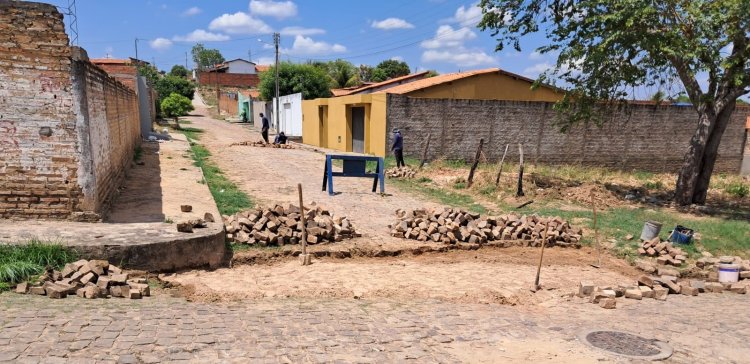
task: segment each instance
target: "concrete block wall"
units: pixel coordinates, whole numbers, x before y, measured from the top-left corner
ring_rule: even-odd
[[[129,164],[122,162],[130,158],[139,139],[132,136],[132,130],[137,130],[137,120],[127,115],[137,115],[137,108],[132,106],[135,99],[134,93],[85,60],[84,51],[69,47],[62,14],[52,5],[37,3],[0,0],[0,210],[0,218],[37,218],[91,220],[98,219],[112,197],[124,170]]]
[[[404,137],[405,155],[420,156],[428,133],[433,134],[427,158],[472,159],[481,137],[485,139],[484,154],[491,160],[500,160],[506,144],[511,144],[507,158],[518,161],[518,143],[523,143],[525,160],[532,163],[595,165],[619,169],[661,172],[674,172],[679,169],[697,123],[697,113],[690,107],[643,105],[632,105],[629,113],[618,113],[600,128],[593,126],[580,126],[562,134],[554,123],[556,116],[551,103],[539,102],[408,98],[398,95],[389,95],[387,102],[387,122],[389,143],[392,136],[389,131],[395,127],[400,128]],[[744,147],[744,121],[750,109],[738,108],[723,137],[716,166],[717,171],[739,173]]]

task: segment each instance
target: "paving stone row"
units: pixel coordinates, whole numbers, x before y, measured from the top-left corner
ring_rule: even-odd
[[[619,329],[669,342],[676,348],[672,362],[712,361],[741,362],[750,356],[750,317],[746,313],[750,305],[745,295],[703,296],[665,302],[646,301],[612,311],[574,300],[554,307],[529,309],[492,305],[458,305],[436,301],[402,303],[349,300],[309,301],[294,300],[254,301],[231,304],[202,304],[161,296],[136,302],[113,300],[66,300],[64,304],[44,298],[7,294],[0,295],[0,361],[27,363],[153,363],[165,361],[206,362],[257,362],[280,363],[356,362],[371,363],[403,361],[453,363],[462,361],[449,350],[454,344],[467,343],[492,347],[501,341],[522,344],[528,340],[562,339],[569,342],[571,348],[581,349],[583,345],[575,340],[576,334],[584,329],[599,328]]]

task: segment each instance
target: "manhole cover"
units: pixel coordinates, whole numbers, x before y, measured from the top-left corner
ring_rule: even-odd
[[[580,335],[581,341],[596,348],[604,350],[613,354],[635,359],[658,360],[666,359],[672,355],[672,348],[665,343],[658,341],[623,332],[607,330],[591,330]]]

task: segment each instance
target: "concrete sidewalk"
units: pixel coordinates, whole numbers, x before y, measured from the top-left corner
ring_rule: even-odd
[[[132,165],[106,220],[101,223],[91,223],[60,221],[24,221],[0,220],[0,243],[22,243],[31,239],[39,239],[57,242],[77,249],[84,257],[106,259],[115,264],[122,264],[126,267],[154,271],[169,271],[182,268],[217,266],[221,263],[225,253],[223,227],[218,210],[207,186],[202,183],[203,177],[199,168],[193,165],[188,142],[182,134],[175,134],[173,140],[160,143],[142,142],[142,165]],[[202,218],[207,211],[219,222],[210,224],[207,229],[196,229],[193,234],[177,233],[176,222],[193,218]],[[183,213],[179,207],[184,204],[193,206],[192,213]]]

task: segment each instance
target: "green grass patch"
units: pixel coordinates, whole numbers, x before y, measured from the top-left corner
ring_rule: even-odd
[[[55,269],[61,269],[64,265],[77,259],[77,254],[70,249],[59,244],[50,243],[37,240],[31,240],[28,244],[18,245],[0,245],[0,291],[7,289],[12,285],[28,280],[44,272],[46,267],[51,267]]]
[[[736,197],[743,198],[750,195],[750,187],[746,184],[740,182],[736,182],[728,185],[725,189],[726,192],[731,195]]]
[[[135,147],[133,157],[133,161],[136,162],[140,161],[142,157],[143,153],[143,150],[141,146],[139,145]]]
[[[434,187],[423,183],[418,183],[406,180],[394,179],[390,179],[389,183],[404,191],[419,194],[438,202],[449,206],[463,208],[476,213],[487,213],[488,210],[483,206],[475,201],[472,197],[468,195],[450,191],[446,191],[438,187]]]
[[[203,131],[201,129],[189,128],[181,129],[189,139],[192,152],[192,156],[195,162],[194,164],[202,169],[206,182],[219,210],[222,215],[230,215],[254,207],[254,203],[251,198],[226,177],[217,165],[209,160],[210,152],[204,147],[194,142]]]

